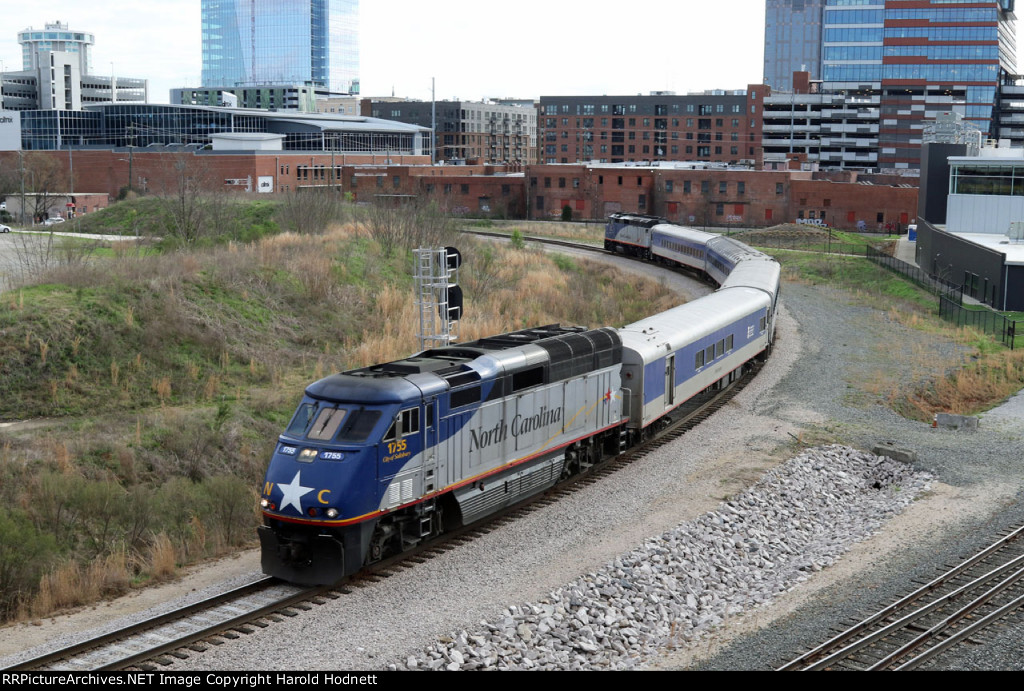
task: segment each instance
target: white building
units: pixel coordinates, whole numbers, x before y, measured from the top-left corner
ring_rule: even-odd
[[[148,96],[148,81],[143,79],[91,74],[91,48],[95,41],[93,34],[70,30],[67,24],[55,22],[45,24],[42,30],[28,28],[18,33],[18,39],[22,47],[23,67],[21,71],[0,73],[0,109],[12,111],[37,110],[81,110],[84,105],[109,102],[145,103]]]

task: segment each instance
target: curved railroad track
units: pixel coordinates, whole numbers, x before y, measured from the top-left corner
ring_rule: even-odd
[[[266,627],[287,617],[301,616],[302,612],[388,577],[400,569],[411,568],[553,503],[641,459],[655,449],[681,436],[728,403],[752,378],[759,368],[754,367],[726,389],[702,395],[674,413],[672,422],[643,444],[597,464],[557,484],[548,490],[474,524],[445,534],[414,549],[378,563],[332,586],[305,588],[266,578],[136,624],[14,665],[10,671],[94,671],[140,669],[148,671],[204,651],[210,647]]]
[[[290,617],[299,616],[302,612],[392,575],[396,570],[413,567],[540,508],[551,504],[615,472],[684,434],[725,405],[750,381],[761,367],[757,363],[740,378],[724,389],[698,395],[672,413],[670,421],[647,441],[621,454],[598,463],[538,494],[472,525],[449,532],[414,549],[377,563],[331,586],[308,588],[291,585],[272,578],[266,578],[113,632],[16,664],[9,670],[92,671],[134,669],[151,670],[197,653]],[[526,237],[527,241],[607,254],[602,247],[546,238]],[[508,235],[469,230],[473,234],[508,239]]]
[[[779,667],[778,671],[815,670],[911,670],[923,666],[957,644],[976,638],[1003,618],[1024,607],[1024,526],[1006,535],[977,554],[954,566],[934,580],[851,627],[820,646]]]

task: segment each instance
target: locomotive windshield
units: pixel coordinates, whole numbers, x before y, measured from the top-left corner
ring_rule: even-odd
[[[366,441],[383,413],[379,410],[374,410],[363,407],[351,408],[308,402],[303,402],[299,407],[291,423],[286,431],[287,435],[322,441],[332,441],[351,443],[362,443]]]

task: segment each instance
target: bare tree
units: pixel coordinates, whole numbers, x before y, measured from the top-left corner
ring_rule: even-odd
[[[170,165],[169,183],[161,197],[162,203],[168,214],[168,232],[177,239],[186,244],[193,244],[212,230],[211,215],[211,208],[218,200],[222,200],[223,193],[215,189],[209,169],[196,155],[190,152],[181,152],[174,156]]]
[[[344,221],[345,205],[343,197],[335,190],[327,188],[321,189],[314,188],[289,192],[283,196],[277,214],[280,225],[283,229],[298,233],[311,233],[323,231],[329,224]]]
[[[69,178],[64,166],[50,152],[25,152],[20,155],[18,168],[7,173],[5,187],[12,187],[11,192],[24,192],[21,201],[22,213],[30,217],[34,221],[42,221],[50,216],[51,209],[59,197],[67,194],[69,187]]]
[[[369,234],[380,245],[385,256],[389,256],[397,249],[407,250],[417,247],[438,246],[451,243],[456,233],[452,219],[441,211],[435,203],[416,200],[396,202],[390,200],[380,202],[370,207],[367,213],[365,221]]]

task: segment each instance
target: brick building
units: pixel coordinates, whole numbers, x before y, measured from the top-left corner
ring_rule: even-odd
[[[515,166],[478,165],[456,166],[431,166],[426,156],[281,152],[124,149],[73,151],[74,187],[115,195],[129,184],[141,193],[160,194],[174,192],[181,174],[202,178],[204,190],[246,193],[283,193],[328,188],[362,203],[399,202],[411,199],[430,200],[451,214],[536,219],[561,217],[563,206],[571,207],[574,218],[599,220],[617,211],[652,213],[682,224],[715,227],[772,225],[804,219],[821,220],[839,228],[875,227],[879,224],[912,222],[917,206],[917,189],[906,184],[905,178],[867,175],[847,171],[826,173],[798,170],[760,171],[717,164],[561,164],[528,166],[524,174]],[[19,152],[0,153],[0,165],[20,169]],[[68,152],[46,152],[30,154],[51,157],[56,165],[67,166]]]
[[[397,203],[411,199],[433,202],[446,212],[458,215],[489,216],[507,218],[523,218],[526,209],[524,175],[502,166],[483,165],[467,166],[381,166],[359,165],[345,167],[342,179],[345,191],[351,194],[355,201],[375,203],[393,201]]]
[[[208,192],[286,193],[311,188],[334,188],[341,193],[347,191],[344,182],[346,169],[363,165],[375,166],[394,165],[413,166],[429,164],[429,157],[423,155],[339,154],[284,152],[214,152],[164,148],[90,150],[33,152],[23,157],[49,157],[64,171],[70,163],[73,167],[75,187],[104,192],[114,199],[123,188],[130,187],[144,194],[165,194],[177,189],[179,176],[183,173],[200,179]],[[0,152],[0,167],[21,170],[22,160],[20,152]],[[31,170],[31,162],[24,165]]]
[[[822,221],[834,227],[854,229],[889,223],[905,225],[913,220],[917,205],[917,189],[906,184],[903,178],[859,175],[854,172],[823,174],[806,171],[758,171],[742,168],[702,166],[576,165],[535,165],[527,170],[529,213],[535,219],[560,217],[566,204],[572,209],[574,218],[600,219],[619,211],[659,215],[679,224],[712,227],[745,226],[768,226],[805,219]]]
[[[745,162],[753,168],[760,160],[761,104],[770,90],[762,84],[738,91],[710,91],[699,94],[677,95],[670,92],[655,92],[647,96],[543,96],[539,103],[540,161],[544,163],[571,163],[589,161],[608,163],[656,161],[699,161],[733,163]]]

